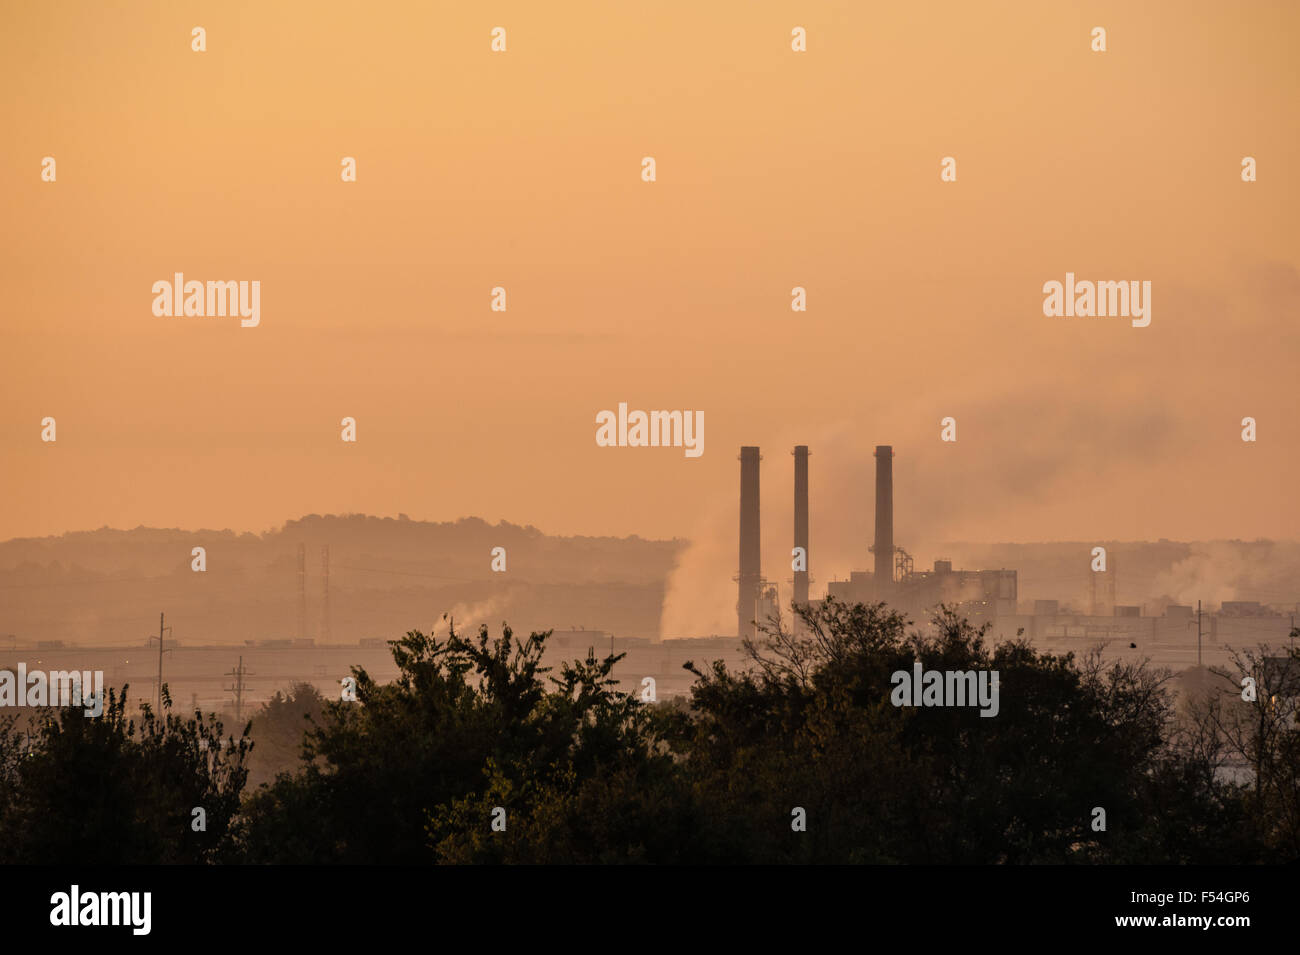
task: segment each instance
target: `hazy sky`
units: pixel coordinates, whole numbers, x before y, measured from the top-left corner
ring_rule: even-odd
[[[599,2],[558,4],[80,3],[7,4],[0,33],[0,277],[3,293],[0,538],[139,524],[262,530],[308,512],[508,519],[558,533],[709,537],[734,561],[739,445],[763,446],[765,551],[788,555],[791,445],[811,444],[812,548],[862,550],[871,533],[871,447],[896,446],[897,539],[1289,538],[1298,535],[1296,359],[1300,342],[1297,208],[1300,5],[1289,3],[927,3]],[[597,448],[594,416],[623,400],[632,407],[703,410],[705,450]],[[1152,321],[1044,317],[1042,285],[1070,271],[1090,280],[1150,280]],[[154,317],[152,283],[180,271],[189,279],[261,281],[261,320]],[[957,444],[938,441],[942,416],[958,419]],[[340,182],[341,157],[357,158],[358,182]],[[1257,158],[1259,182],[1241,182],[1241,157]],[[491,27],[507,28],[507,53],[490,52]],[[342,417],[358,419],[358,443],[340,441]],[[41,443],[40,420],[57,418],[58,443]],[[940,182],[941,157],[957,158],[958,181]],[[1245,415],[1258,419],[1258,443],[1239,440]],[[1108,52],[1090,51],[1092,27],[1108,29]],[[808,52],[791,52],[792,27],[807,28]],[[807,287],[808,312],[790,311],[795,285]],[[658,181],[641,181],[641,157],[656,157]],[[496,285],[507,288],[508,312],[488,309]],[[191,27],[207,29],[207,52],[191,51]],[[45,155],[57,159],[57,182],[40,181]]]

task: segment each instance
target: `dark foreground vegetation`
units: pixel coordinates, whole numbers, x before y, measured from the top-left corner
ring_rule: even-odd
[[[750,650],[756,666],[738,675],[719,664],[698,667],[690,698],[649,704],[612,688],[616,657],[573,661],[549,672],[539,664],[547,634],[433,638],[414,631],[391,644],[401,677],[383,686],[355,668],[358,702],[326,701],[307,686],[271,701],[236,738],[211,717],[142,711],[132,718],[116,694],[96,720],[75,709],[44,712],[28,732],[9,715],[0,724],[0,861],[12,863],[1065,863],[1252,863],[1288,861],[1300,856],[1300,743],[1294,689],[1260,652],[1246,652],[1203,693],[1178,698],[1167,673],[1136,665],[1040,654],[1023,641],[988,647],[981,632],[949,612],[939,613],[928,636],[908,631],[906,621],[884,607],[828,603],[798,615],[794,629],[775,622]],[[998,670],[1000,691],[998,715],[982,718],[978,707],[895,707],[890,676],[919,660],[926,670]],[[1256,699],[1242,700],[1242,676],[1256,679]],[[295,750],[294,771],[270,775]]]

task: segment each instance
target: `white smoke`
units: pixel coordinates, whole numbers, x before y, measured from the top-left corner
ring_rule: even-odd
[[[1295,542],[1276,542],[1248,544],[1228,541],[1195,543],[1193,553],[1155,576],[1152,587],[1153,594],[1171,597],[1177,603],[1194,606],[1198,598],[1204,605],[1216,607],[1224,601],[1249,600],[1284,602],[1295,595],[1294,581],[1300,569],[1300,545]]]
[[[738,505],[734,500],[726,506],[716,498],[697,522],[689,546],[682,551],[667,581],[661,621],[661,633],[665,639],[715,634],[730,635],[736,631],[735,585],[727,582],[737,571],[726,569],[738,561],[737,527],[738,521]]]
[[[446,612],[446,618],[440,618],[433,628],[432,635],[442,639],[447,639],[451,623],[454,623],[457,633],[463,637],[475,634],[482,623],[490,626],[495,622],[499,623],[501,610],[509,604],[508,595],[496,595],[486,600],[475,602],[461,602]]]

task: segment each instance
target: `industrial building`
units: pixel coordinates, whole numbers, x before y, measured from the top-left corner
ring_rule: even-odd
[[[1113,556],[1105,571],[1089,572],[1090,584],[1082,611],[1062,606],[1059,600],[1036,599],[1022,611],[1018,604],[1018,570],[1002,568],[960,570],[947,559],[936,559],[931,570],[915,570],[912,556],[895,541],[894,519],[893,447],[884,444],[875,448],[875,518],[872,571],[852,571],[846,580],[829,580],[824,593],[845,603],[884,603],[920,624],[942,603],[977,625],[989,624],[989,637],[995,641],[1025,638],[1046,651],[1081,651],[1104,642],[1112,653],[1149,655],[1164,666],[1224,665],[1228,647],[1288,639],[1295,620],[1255,601],[1224,601],[1218,613],[1200,613],[1190,605],[1170,604],[1158,616],[1145,615],[1141,606],[1116,603],[1116,569]],[[778,587],[763,577],[760,556],[760,448],[741,448],[740,562],[737,633],[750,639],[780,611],[789,625],[789,601],[779,600]],[[809,540],[809,448],[801,444],[794,449],[794,553],[793,603],[820,604],[810,596],[812,555]]]
[[[826,595],[848,603],[884,602],[917,620],[924,620],[939,603],[953,606],[974,622],[1017,613],[1017,571],[1005,569],[955,570],[949,560],[937,560],[932,571],[915,571],[911,556],[894,542],[893,447],[886,444],[875,448],[875,542],[867,549],[874,557],[874,572],[853,571],[847,580],[832,580],[827,584]],[[759,543],[760,529],[759,470],[761,459],[759,447],[741,447],[739,594],[737,604],[739,636],[751,638],[781,605],[777,587],[762,577]],[[809,598],[811,555],[809,547],[808,447],[802,444],[794,449],[794,555],[803,554],[803,569],[794,569],[793,602],[817,604]]]

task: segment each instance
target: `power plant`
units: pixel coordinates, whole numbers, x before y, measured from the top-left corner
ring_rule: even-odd
[[[1017,607],[1017,571],[1004,569],[968,571],[952,569],[951,560],[936,560],[932,571],[915,572],[911,556],[895,543],[894,520],[893,446],[882,445],[875,447],[875,542],[867,549],[874,557],[874,572],[851,571],[848,580],[828,582],[826,595],[850,604],[883,602],[921,622],[937,604],[954,605],[972,621],[1015,615]],[[740,548],[737,634],[743,638],[755,638],[759,626],[767,623],[781,605],[776,586],[762,577],[760,547],[759,447],[741,447]],[[792,601],[797,605],[821,603],[810,598],[808,445],[794,447],[794,516]]]
[[[1090,598],[1083,612],[1060,609],[1056,600],[1036,600],[1033,615],[1018,609],[1018,571],[1011,569],[960,570],[948,559],[936,559],[931,570],[915,570],[912,557],[895,539],[894,448],[888,444],[875,447],[875,540],[867,549],[873,559],[873,572],[851,571],[846,580],[829,580],[824,595],[849,604],[882,602],[920,624],[941,604],[950,606],[973,623],[995,623],[995,633],[1009,638],[1023,632],[1033,639],[1052,639],[1087,634],[1089,638],[1123,639],[1158,636],[1172,641],[1186,630],[1184,608],[1171,606],[1163,617],[1142,617],[1140,607],[1116,603],[1116,575],[1113,555],[1106,570],[1090,573]],[[760,538],[760,448],[741,447],[740,551],[737,632],[741,638],[754,638],[776,613],[790,608],[779,599],[777,586],[762,576]],[[809,483],[809,447],[801,444],[793,449],[794,467],[792,604],[816,607],[821,601],[810,596],[811,574]]]

